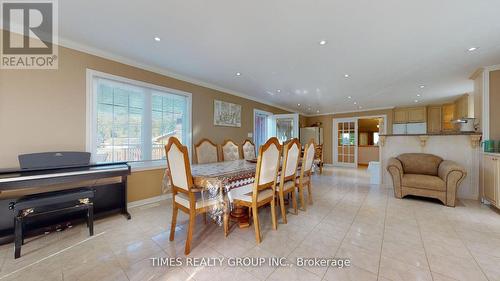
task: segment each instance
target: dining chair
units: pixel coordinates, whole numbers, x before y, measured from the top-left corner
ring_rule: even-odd
[[[315,153],[315,145],[314,140],[311,139],[304,147],[304,154],[302,159],[302,163],[300,173],[297,179],[298,190],[301,206],[304,211],[306,210],[306,205],[304,199],[304,190],[307,185],[308,192],[308,198],[309,204],[312,204],[311,180],[312,169]]]
[[[258,212],[258,208],[268,204],[271,206],[271,214],[273,229],[277,229],[275,206],[275,195],[277,176],[279,168],[280,155],[281,147],[277,138],[273,137],[268,140],[265,144],[260,147],[256,167],[255,180],[252,187],[252,192],[245,194],[236,195],[233,200],[234,206],[244,206],[252,209],[252,212],[256,241],[258,245],[261,241],[261,236]]]
[[[323,145],[316,145],[315,148],[314,164],[319,168],[319,173],[322,174],[324,164],[323,159]]]
[[[188,255],[191,249],[191,244],[194,228],[196,215],[200,214],[204,214],[206,224],[206,214],[212,207],[216,207],[220,202],[216,199],[212,199],[202,198],[202,189],[194,186],[191,170],[187,147],[182,145],[177,138],[171,137],[165,147],[167,162],[167,172],[172,187],[173,205],[173,209],[170,233],[170,241],[174,240],[178,211],[179,209],[189,215],[189,219],[185,249],[185,254]],[[227,216],[224,216],[225,221]],[[226,225],[226,220],[223,224]]]
[[[253,142],[247,139],[247,140],[244,141],[242,145],[243,157],[246,160],[252,160],[256,158],[256,155],[255,146]]]
[[[226,140],[222,146],[222,161],[230,161],[239,160],[240,158],[240,151],[239,147],[236,143],[231,140]]]
[[[218,146],[208,139],[204,138],[206,139],[202,139],[199,143],[195,145],[195,150],[197,159],[197,163],[200,164],[211,163],[218,162]]]
[[[281,171],[279,184],[277,192],[279,200],[280,207],[284,224],[287,224],[286,212],[284,199],[286,195],[291,194],[291,198],[295,214],[298,214],[297,206],[296,193],[295,191],[297,186],[296,181],[296,176],[299,159],[300,155],[301,147],[300,143],[298,139],[294,138],[286,144],[283,150],[283,163],[281,167]]]

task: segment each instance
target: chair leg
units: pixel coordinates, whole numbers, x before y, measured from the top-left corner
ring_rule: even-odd
[[[276,212],[275,203],[276,205],[274,198],[273,199],[271,202],[271,215],[273,227],[273,230],[277,230],[276,216]]]
[[[298,189],[299,193],[299,197],[302,210],[305,211],[306,211],[306,205],[304,199],[304,192],[302,184],[300,182]]]
[[[178,212],[178,207],[175,206],[175,202],[174,205],[173,209],[171,225],[170,236],[169,240],[172,241],[174,240],[176,224]]]
[[[309,180],[308,187],[308,198],[309,204],[312,204],[313,203],[312,199],[312,195],[311,188],[312,190],[311,186],[311,182]]]
[[[279,192],[279,202],[282,216],[284,225],[285,224],[287,224],[286,211],[285,209],[284,196],[283,192]]]
[[[205,213],[207,212],[203,213],[204,219],[204,223],[206,226],[207,222],[207,213]]]
[[[190,253],[191,247],[191,243],[195,225],[196,215],[195,210],[190,210],[189,219],[189,226],[188,226],[186,242],[185,249],[185,255],[187,255]]]
[[[296,191],[294,189],[291,193],[291,197],[292,203],[294,209],[295,215],[298,215],[298,207],[296,195]]]
[[[260,244],[261,240],[260,226],[259,224],[258,213],[258,209],[256,206],[251,208],[252,210],[253,220],[254,224],[255,234],[257,244]]]
[[[227,237],[229,233],[229,211],[226,209],[224,209],[223,218],[224,233],[225,237]]]

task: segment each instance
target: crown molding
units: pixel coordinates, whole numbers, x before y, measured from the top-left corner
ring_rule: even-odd
[[[267,101],[242,93],[222,87],[203,81],[182,75],[165,68],[150,65],[122,56],[97,48],[84,44],[79,43],[59,36],[59,44],[57,45],[106,59],[125,64],[134,67],[149,71],[199,86],[205,87],[214,90],[253,101],[270,106],[272,106],[289,112],[302,114],[302,113],[284,106],[271,102]]]

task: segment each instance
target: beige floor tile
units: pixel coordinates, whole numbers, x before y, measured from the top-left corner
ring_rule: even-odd
[[[373,281],[377,280],[377,274],[371,272],[356,266],[352,266],[344,268],[329,268],[324,277],[324,280],[333,281]]]
[[[267,280],[272,281],[280,281],[284,280],[297,281],[310,281],[321,280],[322,278],[304,269],[294,266],[290,267],[280,267],[275,270],[270,276]]]
[[[478,266],[473,258],[463,258],[451,256],[444,256],[434,255],[430,254],[432,255],[428,255],[429,264],[431,271],[459,280],[469,281],[474,281],[487,280],[484,274]]]
[[[394,281],[419,280],[423,281],[426,280],[432,281],[431,273],[428,268],[416,267],[394,259],[387,258],[383,256],[381,259],[379,276],[381,276],[387,279]]]

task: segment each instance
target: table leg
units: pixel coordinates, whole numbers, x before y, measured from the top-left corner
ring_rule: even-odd
[[[241,206],[234,206],[234,207],[230,214],[233,220],[238,222],[238,226],[241,228],[246,228],[250,226],[249,222],[248,209],[247,207]]]

